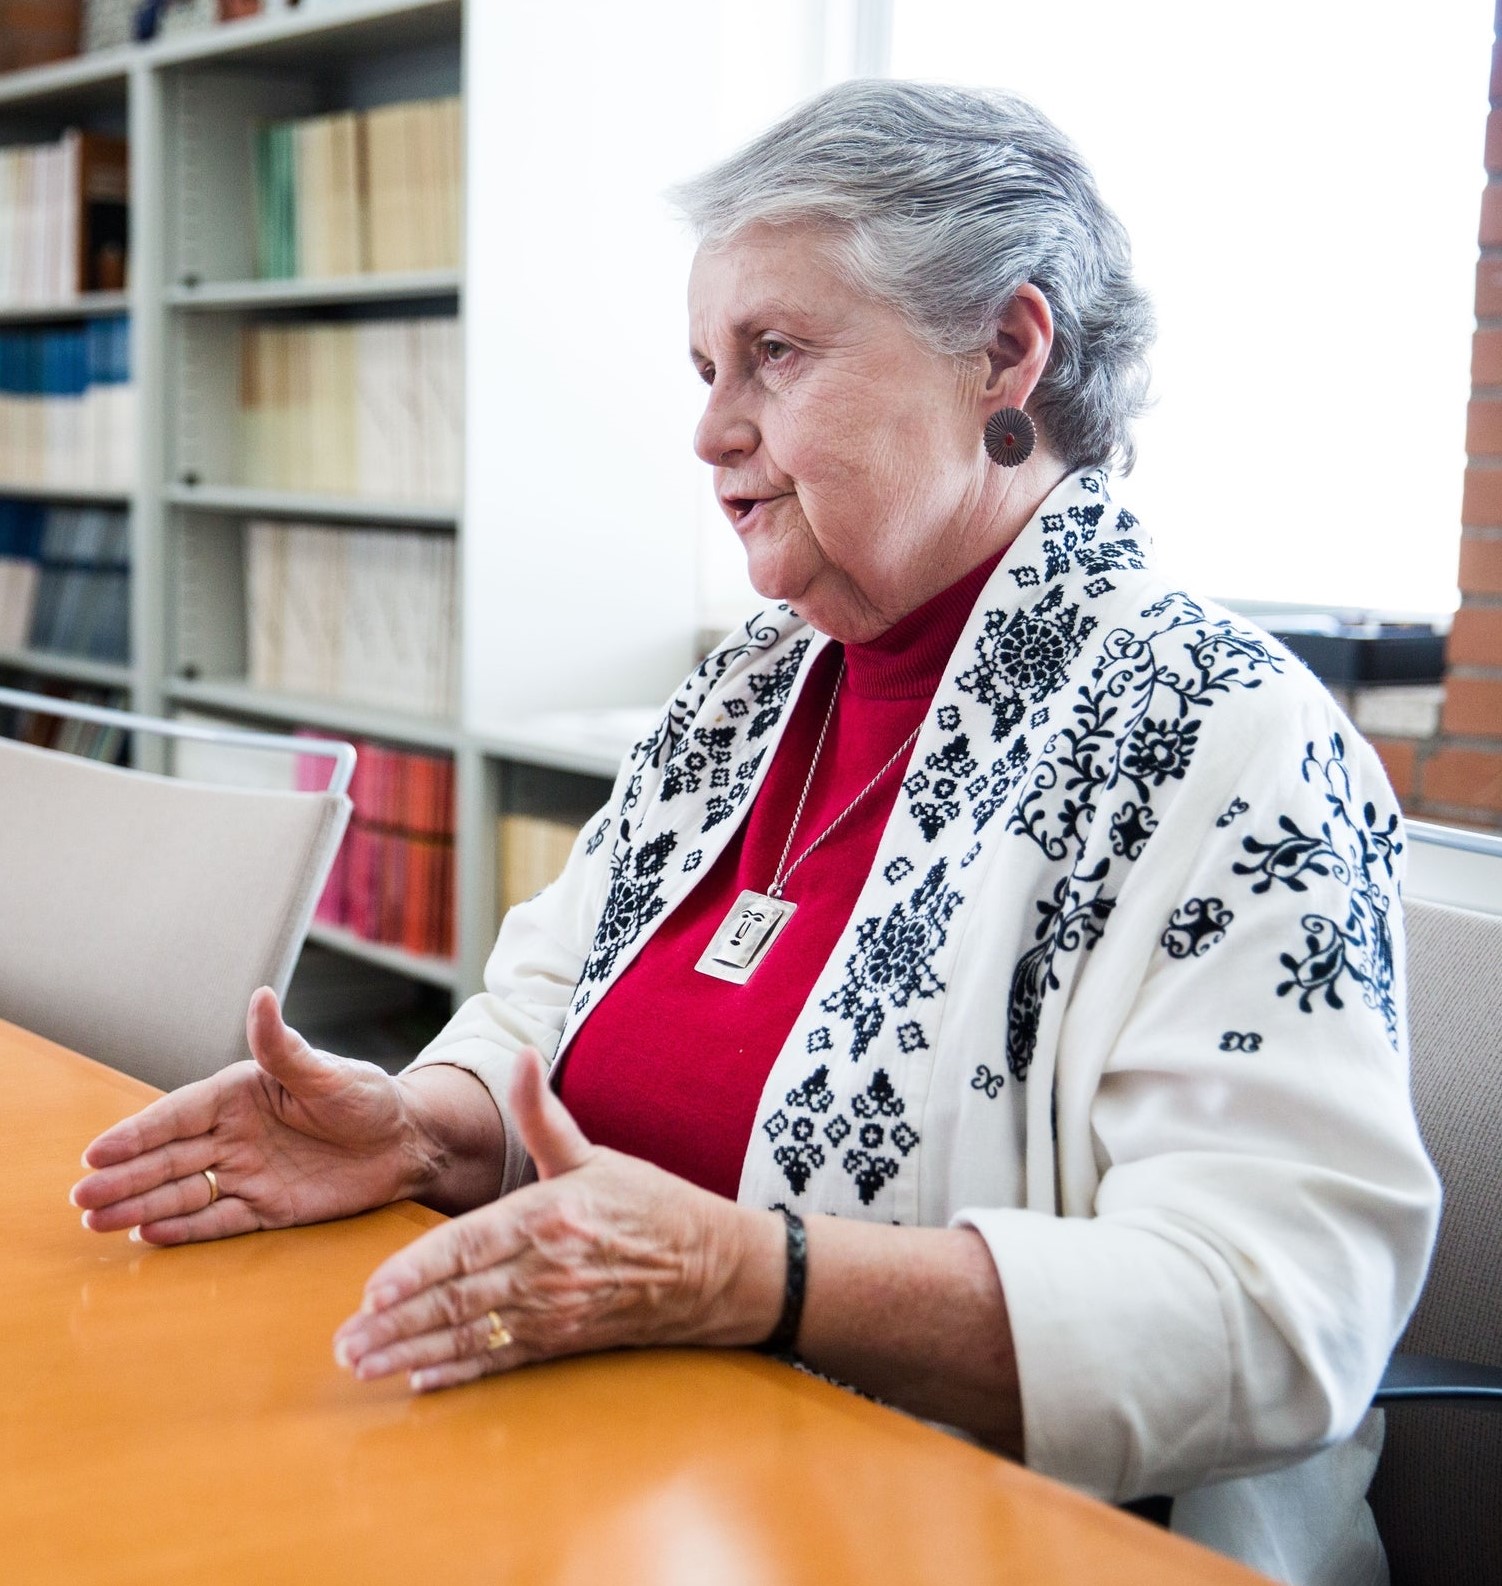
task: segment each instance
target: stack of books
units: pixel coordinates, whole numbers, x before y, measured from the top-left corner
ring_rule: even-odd
[[[356,743],[358,762],[349,792],[354,806],[350,825],[315,914],[319,921],[351,931],[369,941],[396,946],[421,956],[451,957],[453,953],[454,876],[454,763],[450,757],[410,753],[367,741]],[[299,764],[298,781],[302,788],[320,789],[327,785],[328,763],[308,757]]]
[[[79,42],[81,0],[0,0],[0,72],[25,69],[76,55]]]
[[[0,499],[0,651],[20,649],[28,645],[40,574],[40,548],[46,513],[41,503]]]
[[[580,830],[579,824],[552,817],[517,813],[500,816],[497,832],[497,895],[502,916],[514,905],[531,897],[549,885],[562,873]]]
[[[133,482],[135,403],[129,376],[129,320],[123,315],[57,328],[13,328],[0,330],[0,484],[129,491]]]
[[[252,521],[245,528],[246,625],[249,681],[261,688],[361,702],[441,718],[455,713],[457,671],[454,638],[457,626],[454,539],[440,532]]]
[[[121,727],[94,724],[10,707],[0,707],[0,735],[38,746],[77,754],[111,764],[124,764],[129,737]],[[39,692],[84,703],[120,708],[123,701],[116,695],[95,690],[23,682],[20,687],[32,686]]]
[[[47,508],[35,503],[0,500],[0,649],[30,648],[124,664],[128,658],[129,558],[129,519],[124,512],[99,509]]]
[[[261,126],[255,138],[255,169],[257,269],[266,278],[327,277],[364,273],[456,269],[460,263],[462,111],[458,97],[391,105],[364,112],[346,111]]]
[[[128,215],[128,146],[123,139],[71,130],[55,143],[0,148],[0,305],[65,303],[86,290],[121,290],[125,286]]]
[[[462,485],[462,379],[460,326],[454,316],[420,317],[355,323],[249,325],[242,334],[241,366],[242,483],[252,486],[442,504],[458,502]]]

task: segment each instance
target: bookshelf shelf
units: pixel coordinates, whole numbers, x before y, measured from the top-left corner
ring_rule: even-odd
[[[30,484],[0,480],[0,496],[13,498],[61,503],[74,503],[128,507],[131,501],[130,492],[93,487],[62,484]]]
[[[227,25],[165,40],[152,47],[153,64],[172,67],[206,61],[275,66],[284,65],[328,67],[350,57],[391,52],[429,44],[458,43],[462,18],[461,0],[326,0],[322,8],[306,13],[285,12],[243,19]]]
[[[324,519],[372,524],[395,524],[442,529],[456,529],[459,517],[457,506],[416,502],[393,502],[375,498],[345,497],[234,486],[177,484],[166,487],[165,500],[174,506],[212,511],[304,519]]]
[[[457,966],[450,960],[414,954],[399,947],[370,941],[347,929],[316,920],[308,927],[308,940],[340,951],[350,956],[450,990],[455,990],[459,978]]]
[[[498,761],[523,763],[612,782],[624,758],[634,744],[649,733],[660,712],[653,708],[546,713],[505,725],[501,731],[483,735],[475,740],[481,751]]]
[[[121,106],[125,103],[130,66],[142,54],[138,48],[122,47],[0,75],[0,114],[39,109],[50,115],[58,111],[69,113],[93,110],[108,106]]]
[[[393,274],[354,275],[334,278],[209,282],[168,288],[164,299],[170,307],[189,310],[233,310],[426,300],[457,300],[461,292],[460,273],[454,269]]]
[[[93,292],[63,301],[44,303],[0,303],[0,326],[13,323],[50,322],[119,315],[130,312],[130,298],[127,292]]]
[[[17,670],[55,679],[128,690],[132,682],[132,672],[128,666],[29,648],[15,649],[0,648],[0,667]]]
[[[280,722],[318,726],[341,733],[381,739],[405,746],[453,751],[462,739],[459,727],[451,721],[424,717],[340,700],[279,693],[233,679],[169,679],[163,691],[175,703]]]

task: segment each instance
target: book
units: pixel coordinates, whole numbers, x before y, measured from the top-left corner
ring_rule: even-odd
[[[319,277],[458,268],[460,262],[462,198],[462,106],[457,96],[266,123],[255,130],[251,178],[255,202],[256,268],[262,278]]]
[[[40,576],[40,548],[46,522],[46,508],[40,503],[0,499],[0,650],[17,650],[28,645]]]
[[[0,148],[0,304],[66,304],[84,292],[123,289],[126,283],[129,220],[128,145],[125,139],[68,128],[57,141]]]
[[[514,905],[535,895],[560,875],[571,853],[580,829],[577,824],[547,816],[517,813],[503,815],[498,822],[497,860],[497,894],[502,915]]]
[[[462,492],[462,342],[455,316],[418,315],[402,318],[284,324],[275,322],[248,324],[241,333],[238,423],[241,485],[437,504],[457,502]]]
[[[0,327],[0,492],[6,484],[52,486],[83,485],[125,491],[131,487],[134,464],[135,399],[129,376],[129,321],[122,315],[62,327]]]
[[[45,511],[36,556],[37,577],[26,642],[33,649],[122,663],[128,659],[129,523],[124,512],[93,508],[52,508]]]
[[[29,68],[76,55],[80,46],[81,0],[0,0],[0,72]]]
[[[350,795],[354,807],[347,833],[315,912],[315,918],[375,942],[385,943],[422,956],[451,957],[454,949],[454,778],[452,757],[413,753],[370,741],[359,741]],[[305,756],[299,761],[298,786],[326,786],[326,764]]]
[[[121,728],[56,716],[43,712],[0,706],[0,735],[37,746],[77,754],[109,764],[123,764],[128,758],[128,734]],[[83,703],[121,708],[124,702],[118,691],[59,684],[54,680],[22,678],[20,686],[32,692]]]
[[[456,709],[456,570],[454,537],[438,531],[251,521],[244,530],[247,676],[255,686],[374,705],[439,718],[451,717]]]

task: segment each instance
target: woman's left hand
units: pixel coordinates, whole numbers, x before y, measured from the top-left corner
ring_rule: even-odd
[[[511,1114],[539,1174],[539,1181],[433,1229],[384,1263],[368,1280],[362,1307],[334,1335],[335,1360],[365,1380],[407,1371],[416,1391],[440,1388],[551,1357],[625,1347],[669,1344],[750,1345],[771,1334],[782,1300],[785,1231],[778,1214],[746,1209],[634,1158],[589,1143],[546,1081],[541,1058],[528,1049],[519,1058],[509,1097]]]

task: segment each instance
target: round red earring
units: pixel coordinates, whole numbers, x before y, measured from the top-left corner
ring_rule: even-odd
[[[992,461],[1001,467],[1017,467],[1030,456],[1036,444],[1036,428],[1030,417],[1021,409],[1008,407],[996,412],[987,421],[984,432],[985,448]]]

